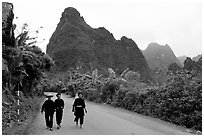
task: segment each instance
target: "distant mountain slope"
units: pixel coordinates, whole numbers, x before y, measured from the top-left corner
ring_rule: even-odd
[[[183,68],[184,64],[185,59],[186,61],[187,56],[183,55],[185,56],[181,56],[177,57],[179,61]]]
[[[143,79],[147,80],[151,78],[150,70],[144,57],[142,53],[139,49],[137,45],[133,40],[126,37],[122,37],[119,41],[115,39],[112,33],[111,33],[103,27],[95,29],[88,25],[80,14],[75,8],[70,7],[65,9],[55,31],[50,39],[48,46],[47,44],[47,49],[46,53],[47,53],[52,57],[55,62],[57,71],[65,71],[71,68],[78,68],[84,71],[90,70],[94,68],[98,68],[101,73],[105,72],[109,67],[116,71],[116,73],[121,73],[127,68],[134,71],[138,71],[141,75]]]
[[[184,67],[184,63],[187,58],[187,56],[183,55],[185,56],[181,56],[177,57],[180,62],[182,66],[183,67]],[[195,62],[199,61],[199,60],[202,56],[202,54],[198,54],[198,55],[192,58],[192,61],[196,61]]]
[[[155,70],[167,70],[170,64],[175,63],[176,63],[180,66],[182,66],[172,50],[169,45],[166,44],[165,46],[161,45],[160,45],[157,43],[150,43],[147,48],[143,51],[143,55],[144,55],[148,64],[151,70],[152,68],[153,72]]]
[[[192,60],[198,62],[196,61],[200,61],[199,60],[202,56],[202,54],[200,54],[192,58]]]

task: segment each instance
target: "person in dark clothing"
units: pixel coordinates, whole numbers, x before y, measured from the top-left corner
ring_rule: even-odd
[[[80,118],[80,127],[81,129],[83,124],[84,118],[84,109],[87,114],[87,112],[85,102],[83,98],[82,99],[83,95],[80,91],[78,94],[79,98],[76,98],[73,104],[73,106],[72,110],[74,113],[75,117],[74,122],[76,122],[76,126],[78,126],[78,121]]]
[[[45,117],[47,129],[50,129],[50,131],[53,131],[52,126],[53,128],[53,115],[55,111],[55,104],[51,99],[51,97],[54,97],[52,95],[48,95],[47,97],[48,99],[44,102],[42,106],[41,112],[43,115],[43,110],[45,113]]]
[[[58,93],[56,94],[57,98],[55,101],[56,116],[57,128],[58,130],[61,126],[61,124],[60,126],[63,114],[64,104],[63,98],[62,100],[61,98],[61,93]]]

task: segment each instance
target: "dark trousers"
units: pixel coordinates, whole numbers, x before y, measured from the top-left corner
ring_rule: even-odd
[[[77,116],[76,116],[74,120],[78,125],[78,121],[80,118],[80,125],[82,125],[84,120],[84,116],[79,116],[81,117]]]
[[[56,112],[56,120],[58,125],[60,125],[62,119],[63,111],[62,109],[57,109]]]
[[[46,125],[48,128],[52,128],[53,126],[53,113],[46,113],[45,111],[45,115]]]

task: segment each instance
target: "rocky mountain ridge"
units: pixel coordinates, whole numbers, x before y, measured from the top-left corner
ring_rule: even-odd
[[[93,28],[86,23],[84,19],[76,9],[71,7],[67,7],[64,11],[55,31],[50,39],[48,46],[47,44],[47,49],[46,53],[47,53],[52,57],[55,62],[56,66],[56,71],[66,71],[71,68],[76,68],[81,69],[85,71],[97,68],[99,72],[104,73],[108,68],[112,68],[114,70],[119,74],[123,72],[127,68],[134,71],[138,71],[141,75],[144,80],[148,80],[151,79],[150,70],[144,57],[142,53],[135,42],[131,39],[124,36],[119,40],[115,39],[112,33],[111,33],[103,27]]]

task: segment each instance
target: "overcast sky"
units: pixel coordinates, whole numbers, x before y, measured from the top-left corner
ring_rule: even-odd
[[[61,15],[65,8],[70,7],[76,8],[84,18],[87,24],[94,28],[104,27],[112,33],[117,40],[124,36],[126,36],[133,39],[140,49],[144,50],[150,42],[156,42],[162,45],[168,44],[177,56],[186,55],[192,57],[201,53],[202,45],[202,3],[198,0],[189,0],[185,1],[177,0],[173,0],[169,1],[165,0],[161,1],[149,0],[142,1],[134,0],[73,0],[49,0],[51,1],[43,0],[8,0],[8,2],[12,2],[14,6],[14,15],[19,18],[13,22],[20,26],[26,22],[29,26],[30,30],[35,30],[42,26],[42,28],[38,36],[40,41],[45,40],[39,44],[43,51],[46,51],[46,46],[48,43],[51,36],[55,30],[57,25],[59,22]]]

